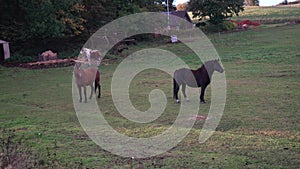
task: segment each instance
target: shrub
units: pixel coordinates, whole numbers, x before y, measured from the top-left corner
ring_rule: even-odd
[[[236,23],[229,21],[226,20],[219,24],[213,24],[209,23],[203,24],[201,24],[206,26],[200,26],[201,29],[205,32],[220,32],[233,30],[237,28],[239,26]]]
[[[227,31],[235,29],[238,27],[237,23],[229,21],[224,21],[221,23],[221,27],[222,31]]]
[[[5,62],[10,62],[23,63],[32,62],[37,60],[37,56],[24,56],[18,53],[16,53],[12,55],[11,54],[10,58],[6,59]]]

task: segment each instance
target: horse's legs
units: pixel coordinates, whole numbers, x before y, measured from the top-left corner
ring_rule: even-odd
[[[186,95],[186,84],[184,82],[182,85],[182,92],[186,101],[189,101],[189,99]]]
[[[86,86],[83,86],[84,90],[85,103],[86,101],[87,103],[86,90]]]
[[[81,86],[78,85],[77,88],[78,86],[79,98],[80,96],[79,101],[80,102],[82,102],[82,95],[81,90]]]
[[[93,90],[93,84],[91,84],[90,87],[91,87],[91,91],[89,99],[91,99],[94,91]]]
[[[178,98],[178,93],[180,85],[177,83],[175,79],[173,79],[173,98],[177,100],[176,101],[178,104],[180,102]]]
[[[207,86],[201,86],[201,90],[200,99],[200,103],[206,103],[205,99],[204,98],[205,90]]]

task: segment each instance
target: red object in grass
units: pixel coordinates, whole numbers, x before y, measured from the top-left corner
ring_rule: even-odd
[[[199,121],[204,120],[206,120],[207,117],[202,115],[194,115],[196,116],[192,116],[190,119]]]
[[[241,26],[246,24],[250,26],[258,26],[261,24],[258,22],[253,22],[249,20],[243,20],[238,22],[237,21],[238,26]]]
[[[231,22],[236,23],[237,23],[238,27],[241,28],[245,28],[245,25],[247,29],[248,27],[249,26],[258,26],[261,24],[258,22],[253,22],[249,20],[245,20],[239,21],[238,22],[234,20],[230,20]]]

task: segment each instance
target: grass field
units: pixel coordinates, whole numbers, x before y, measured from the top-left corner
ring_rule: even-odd
[[[300,10],[299,6],[281,6],[277,7],[245,7],[245,10],[238,15],[240,16],[234,17],[231,19],[238,20],[243,20],[248,19],[253,21],[257,21],[263,24],[276,24],[281,23],[292,22],[296,20],[300,21]]]
[[[198,139],[203,122],[198,120],[186,138],[175,147],[167,152],[158,156],[150,158],[133,160],[133,168],[220,168],[298,168],[300,164],[300,101],[300,39],[300,25],[294,25],[275,27],[262,27],[251,30],[239,32],[209,35],[210,40],[216,47],[226,71],[227,85],[227,100],[225,110],[221,121],[214,135],[204,144],[199,144]],[[35,159],[40,168],[78,168],[82,167],[95,168],[130,168],[130,159],[118,157],[104,150],[89,139],[79,124],[72,102],[72,67],[40,70],[30,70],[18,68],[8,68],[0,66],[0,128],[13,129],[17,140],[23,138],[23,147],[31,147],[32,153],[37,155]],[[102,98],[98,100],[102,112],[108,122],[118,131],[129,136],[140,137],[147,137],[159,134],[171,125],[176,117],[179,107],[172,99],[172,80],[170,76],[160,71],[154,70],[148,70],[141,73],[131,82],[130,97],[134,106],[143,111],[149,108],[148,95],[151,90],[158,88],[164,91],[168,100],[167,107],[161,117],[153,122],[146,124],[138,124],[128,121],[119,114],[113,104],[110,89],[111,79],[117,63],[99,67],[102,73]],[[163,44],[156,47],[174,52],[183,59],[193,68],[197,68],[200,64],[195,55],[182,44]],[[209,103],[200,106],[199,114],[206,115],[209,109],[210,87],[205,95]],[[7,137],[7,132],[2,131],[2,140]],[[137,48],[144,45],[148,46],[152,44],[140,44]]]
[[[290,22],[299,21],[300,19],[300,9],[299,5],[297,6],[288,6],[268,7],[261,7],[253,6],[251,7],[245,6],[243,11],[239,13],[239,16],[234,16],[230,19],[239,21],[242,20],[249,20],[259,22],[262,24],[281,24]],[[189,12],[189,16],[192,18],[193,22],[197,23],[197,18],[193,18],[193,16],[191,12]]]

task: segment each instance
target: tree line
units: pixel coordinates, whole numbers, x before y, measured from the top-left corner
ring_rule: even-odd
[[[126,15],[142,12],[165,12],[167,8],[167,1],[171,11],[177,9],[172,5],[174,0],[88,0],[5,0],[0,0],[0,9],[1,13],[0,18],[0,38],[23,47],[30,46],[49,44],[48,42],[55,40],[55,43],[63,43],[58,39],[75,38],[81,38],[86,40],[88,37],[102,26],[113,20]],[[237,14],[243,10],[244,0],[239,0],[235,1],[217,0],[212,1],[208,0],[190,0],[187,6],[188,10],[193,11],[194,16],[209,17],[209,22],[216,24],[221,22],[226,18]]]
[[[62,0],[4,0],[0,0],[0,9],[1,13],[0,18],[0,37],[8,41],[33,40],[64,37],[71,36],[77,36],[94,30],[108,22],[122,16],[139,12],[144,12],[165,11],[166,7],[165,2],[167,0]],[[172,5],[173,1],[168,0]]]
[[[18,52],[24,48],[28,48],[32,46],[39,48],[38,50],[44,50],[42,46],[48,45],[49,47],[51,41],[58,46],[65,39],[72,38],[85,40],[100,27],[113,20],[126,15],[141,12],[153,12],[166,11],[166,0],[0,0],[0,9],[1,13],[0,18],[0,39],[11,42],[13,51],[15,46],[16,46]],[[168,0],[171,5],[174,0]],[[34,53],[35,51],[26,53]]]

